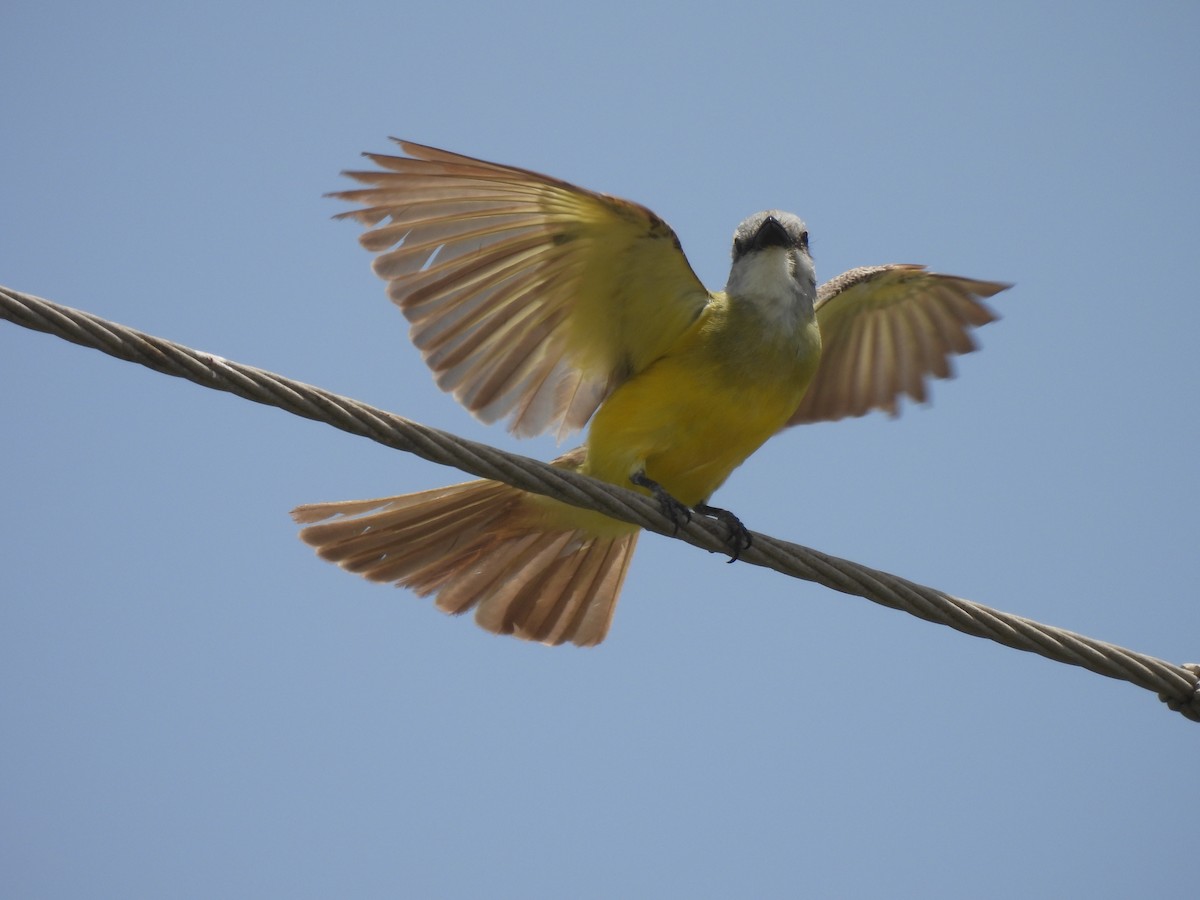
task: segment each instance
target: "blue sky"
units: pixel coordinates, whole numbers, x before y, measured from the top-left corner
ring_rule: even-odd
[[[434,386],[348,223],[332,222],[339,175],[392,134],[538,170],[646,204],[672,224],[703,281],[722,286],[733,226],[759,208],[780,206],[806,217],[821,278],[860,264],[916,261],[946,272],[1017,283],[994,304],[1003,315],[925,409],[788,431],[759,451],[714,498],[753,527],[1001,608],[1180,662],[1200,659],[1200,606],[1195,599],[1200,304],[1190,270],[1199,238],[1200,8],[1192,4],[723,4],[677,12],[678,4],[40,4],[7,4],[0,75],[0,283],[368,401],[424,422],[546,459],[556,448],[479,425]],[[641,541],[609,641],[599,649],[546,648],[491,636],[402,592],[361,581],[315,559],[286,516],[296,503],[395,494],[463,479],[457,473],[295,418],[0,322],[4,574],[0,583],[0,893],[16,897],[1154,896],[1186,893],[1192,872],[1200,731],[1141,690],[652,536]]]

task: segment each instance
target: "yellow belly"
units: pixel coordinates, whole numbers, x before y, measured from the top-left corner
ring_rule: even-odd
[[[794,334],[777,334],[752,317],[739,317],[727,307],[719,307],[696,324],[675,349],[621,385],[602,405],[589,424],[585,456],[578,471],[620,486],[649,493],[633,485],[629,477],[640,471],[690,507],[707,500],[735,468],[784,425],[795,411],[820,361],[820,336],[815,321],[810,321]],[[536,508],[543,524],[584,529],[597,534],[624,533],[635,527],[542,497],[531,497],[531,511]]]
[[[799,403],[820,359],[819,333],[814,322],[794,336],[771,335],[739,322],[719,322],[705,330],[702,326],[679,348],[621,386],[596,413],[588,433],[585,472],[613,483],[630,486],[629,476],[640,470],[682,502],[690,506],[708,499],[736,467],[785,424]]]
[[[707,499],[752,452],[783,426],[800,401],[800,392],[779,389],[779,385],[728,385],[692,368],[666,364],[654,367],[618,390],[599,410],[589,431],[584,471],[606,481],[631,487],[629,477],[640,470],[684,504],[693,505]]]

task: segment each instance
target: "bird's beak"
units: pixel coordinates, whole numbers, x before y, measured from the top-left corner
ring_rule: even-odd
[[[770,247],[792,248],[794,242],[785,227],[773,216],[767,216],[761,224],[754,235],[753,244],[754,249],[763,249]]]

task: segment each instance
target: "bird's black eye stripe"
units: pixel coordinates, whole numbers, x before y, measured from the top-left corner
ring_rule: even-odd
[[[807,231],[803,231],[800,236],[799,242],[799,246],[804,249],[807,250],[809,246],[809,235]]]

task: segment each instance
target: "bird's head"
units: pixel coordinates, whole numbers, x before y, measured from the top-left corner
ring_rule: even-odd
[[[798,290],[805,298],[815,299],[815,272],[808,246],[808,232],[803,220],[793,214],[777,210],[767,210],[749,217],[739,225],[734,235],[732,249],[732,266],[726,289],[731,296],[750,299],[766,299],[794,294]]]

